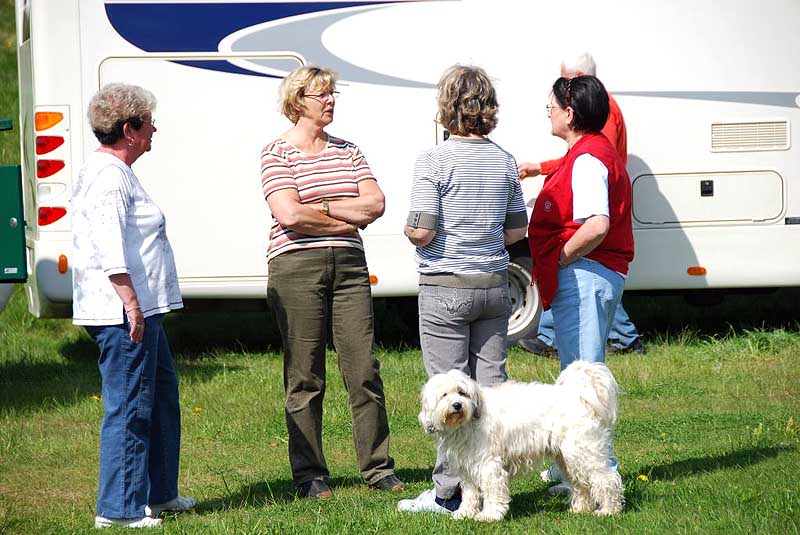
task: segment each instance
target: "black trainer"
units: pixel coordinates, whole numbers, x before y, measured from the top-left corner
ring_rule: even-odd
[[[517,343],[520,347],[529,352],[547,358],[558,359],[557,351],[543,342],[538,338],[526,338],[518,341]]]
[[[623,348],[619,348],[614,346],[609,346],[607,353],[610,354],[627,354],[631,353],[635,354],[642,355],[646,353],[646,346],[642,343],[640,338],[636,338],[629,346]]]

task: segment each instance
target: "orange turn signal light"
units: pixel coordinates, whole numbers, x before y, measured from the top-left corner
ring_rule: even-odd
[[[63,274],[67,272],[68,266],[68,260],[66,256],[66,255],[61,254],[58,258],[58,269],[59,273]]]
[[[705,267],[699,266],[692,266],[688,268],[687,269],[687,274],[693,276],[699,276],[706,275],[707,271]]]
[[[48,129],[54,126],[63,120],[63,113],[59,112],[35,112],[35,130],[40,131]]]
[[[369,275],[369,281],[371,285],[374,285],[378,283],[378,279],[376,275],[371,275],[373,274]]]

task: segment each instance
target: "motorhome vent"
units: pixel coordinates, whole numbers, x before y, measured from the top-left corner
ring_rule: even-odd
[[[711,131],[711,152],[769,151],[774,150],[788,150],[790,146],[789,133],[789,126],[787,121],[766,121],[762,122],[713,123]]]

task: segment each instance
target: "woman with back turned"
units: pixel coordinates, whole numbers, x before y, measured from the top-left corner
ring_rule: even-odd
[[[486,136],[496,127],[498,106],[495,88],[485,72],[477,67],[456,65],[446,70],[438,85],[438,120],[451,134],[446,141],[420,155],[416,162],[410,207],[405,234],[416,248],[419,275],[419,326],[424,365],[429,377],[453,369],[460,370],[484,386],[506,381],[506,339],[511,306],[508,288],[508,253],[504,247],[525,237],[527,215],[514,158]],[[460,481],[450,468],[446,458],[439,452],[433,472],[434,488],[424,491],[416,499],[402,500],[397,504],[400,511],[451,513],[461,504]]]

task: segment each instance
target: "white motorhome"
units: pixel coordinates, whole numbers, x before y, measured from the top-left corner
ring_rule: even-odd
[[[269,214],[260,190],[259,157],[261,147],[289,126],[277,110],[277,88],[283,76],[300,63],[317,63],[339,71],[341,96],[330,132],[358,143],[365,154],[387,197],[386,214],[363,233],[376,297],[414,295],[418,289],[412,248],[401,232],[407,214],[413,164],[419,152],[444,138],[435,121],[435,83],[443,69],[456,62],[482,65],[496,81],[501,105],[500,124],[492,137],[521,161],[552,159],[566,152],[562,141],[552,137],[544,108],[564,52],[587,48],[598,62],[598,74],[619,103],[628,125],[629,173],[633,184],[636,255],[626,286],[628,290],[668,290],[800,286],[800,153],[790,142],[800,134],[800,31],[800,3],[795,0],[668,0],[661,2],[574,0],[564,7],[544,2],[457,0],[294,2],[183,0],[17,0],[22,161],[30,311],[39,317],[68,316],[71,302],[69,197],[74,176],[87,154],[98,146],[85,120],[86,104],[99,86],[117,80],[149,88],[159,99],[154,150],[136,163],[136,173],[166,214],[184,298],[264,299],[267,273],[266,252]],[[531,281],[525,242],[511,247],[515,310],[509,333],[518,338],[534,327],[539,302]],[[535,197],[542,179],[527,179],[523,184],[528,199]]]

